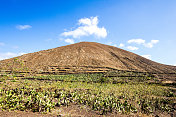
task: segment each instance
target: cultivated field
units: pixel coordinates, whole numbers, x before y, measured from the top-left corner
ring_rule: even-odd
[[[55,75],[47,75],[37,76],[31,75],[23,77],[16,77],[20,75],[15,73],[11,74],[6,74],[1,75],[0,90],[0,106],[2,111],[8,115],[13,114],[19,115],[48,116],[111,116],[126,116],[130,115],[137,116],[137,115],[142,116],[174,116],[176,109],[176,88],[174,84],[170,85],[163,84],[159,83],[155,77],[148,74],[143,74],[137,75],[130,73],[132,77],[129,76],[129,73],[125,72],[122,75],[122,72],[110,72],[106,73],[84,74]],[[126,75],[127,77],[123,77]],[[6,112],[11,111],[13,112]]]

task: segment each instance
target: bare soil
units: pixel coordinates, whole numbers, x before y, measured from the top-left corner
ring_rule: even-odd
[[[113,68],[121,70],[135,70],[142,71],[159,72],[163,73],[172,72],[176,73],[176,66],[162,65],[164,64],[157,63],[147,59],[128,51],[124,50],[111,46],[93,42],[81,42],[74,44],[60,47],[47,50],[45,50],[33,53],[26,54],[18,57],[17,58],[25,62],[25,66],[32,69],[39,70],[45,70],[45,67],[52,66],[78,66],[76,67],[83,66],[89,66],[108,67]],[[5,66],[8,63],[13,62],[13,58],[9,59],[8,59],[0,61],[0,64]]]
[[[88,108],[84,106],[76,105],[72,105],[67,107],[62,107],[56,108],[56,109],[51,112],[53,113],[44,114],[36,112],[35,113],[33,112],[17,111],[0,111],[0,117],[159,117],[175,117],[176,113],[170,113],[172,114],[164,113],[160,113],[160,112],[150,115],[143,114],[139,113],[133,114],[128,114],[112,113],[108,113],[105,115],[101,115],[99,112],[93,111]]]
[[[98,43],[94,42],[82,42],[78,43],[65,46],[55,48],[41,51],[27,54],[17,57],[15,57],[24,62],[24,66],[29,69],[33,71],[42,72],[54,73],[58,72],[62,73],[73,72],[84,71],[88,73],[95,72],[105,72],[109,70],[111,67],[111,69],[136,71],[151,72],[159,73],[162,74],[158,77],[162,78],[162,81],[172,82],[176,82],[176,66],[173,66],[161,64],[142,57],[138,55],[128,51],[115,47]],[[18,65],[15,66],[14,59],[15,58],[10,58],[12,59],[8,59],[0,61],[0,69],[10,69],[13,67],[17,68],[22,66]]]

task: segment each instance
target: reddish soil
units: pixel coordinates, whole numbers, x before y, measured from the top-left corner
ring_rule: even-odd
[[[131,52],[124,50],[111,46],[98,43],[94,42],[82,42],[78,43],[69,45],[41,51],[27,54],[17,57],[20,60],[24,61],[26,67],[31,69],[34,71],[49,71],[50,66],[58,66],[77,67],[84,66],[101,67],[105,67],[112,68],[120,70],[128,70],[143,71],[147,72],[168,73],[176,73],[176,66],[173,66],[161,64],[142,57]],[[0,61],[0,67],[4,69],[10,69],[10,64],[12,68],[12,66],[14,58],[10,58],[12,59],[8,59]]]
[[[83,107],[76,105],[72,105],[67,107],[62,107],[56,108],[56,109],[51,112],[53,113],[44,114],[36,112],[35,113],[31,112],[19,111],[9,111],[11,112],[5,111],[0,111],[0,117],[155,117],[157,115],[160,117],[175,117],[175,114],[159,113],[159,112],[155,114],[149,115],[137,113],[138,114],[126,114],[128,115],[117,113],[108,113],[105,115],[100,115],[100,113],[95,111],[93,111],[90,109],[84,106],[85,107]]]

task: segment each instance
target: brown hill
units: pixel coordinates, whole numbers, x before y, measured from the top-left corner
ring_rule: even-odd
[[[73,71],[79,68],[79,70],[85,70],[86,67],[89,72],[91,67],[91,69],[95,68],[101,71],[103,67],[103,70],[113,68],[114,69],[123,70],[144,71],[149,72],[170,73],[175,73],[176,71],[176,67],[174,66],[164,65],[147,59],[128,51],[123,50],[112,46],[102,44],[94,42],[81,42],[79,43],[69,45],[41,51],[27,54],[17,57],[19,60],[23,60],[25,62],[25,66],[33,70],[34,71],[55,71],[52,69],[61,69],[61,67],[64,67],[65,72],[66,71],[72,67],[75,69],[71,71]],[[0,61],[1,68],[2,67],[8,69],[10,69],[10,65],[12,66],[14,58],[10,58],[12,59],[8,59]]]

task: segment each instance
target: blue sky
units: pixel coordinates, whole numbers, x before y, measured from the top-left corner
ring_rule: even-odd
[[[0,0],[0,60],[7,58],[20,55],[25,53],[29,53],[75,43],[82,41],[86,41],[97,42],[107,44],[121,48],[151,59],[151,60],[165,64],[176,65],[176,16],[176,0]]]

